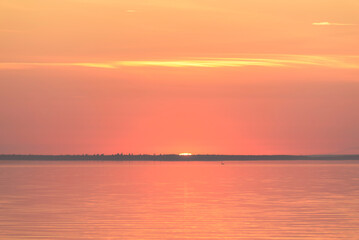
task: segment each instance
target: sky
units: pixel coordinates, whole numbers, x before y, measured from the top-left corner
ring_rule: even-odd
[[[359,2],[355,0],[272,0],[99,0],[1,0],[0,8],[0,154],[24,154],[143,153],[150,154],[191,152],[197,154],[344,154],[359,153]]]

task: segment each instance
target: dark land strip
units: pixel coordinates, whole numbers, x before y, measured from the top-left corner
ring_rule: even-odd
[[[102,161],[239,161],[262,160],[359,160],[359,154],[353,155],[208,155],[202,154],[187,156],[182,156],[175,154],[164,154],[156,155],[140,154],[136,155],[130,154],[127,155],[123,154],[114,154],[110,155],[98,154],[91,155],[87,154],[79,155],[28,155],[6,154],[0,154],[0,160],[82,160],[87,161],[91,160]]]

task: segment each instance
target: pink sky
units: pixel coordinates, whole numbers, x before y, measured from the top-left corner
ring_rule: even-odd
[[[164,1],[116,0],[5,0],[0,3],[0,153],[49,154],[76,153],[178,153],[182,152],[228,154],[330,154],[359,153],[359,94],[359,3],[355,0],[332,1],[236,0],[209,1],[199,0]]]

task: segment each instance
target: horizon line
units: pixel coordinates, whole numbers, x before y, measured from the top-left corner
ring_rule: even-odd
[[[7,153],[0,153],[0,156],[167,156],[165,155],[174,156],[172,155],[185,157],[198,156],[336,156],[355,155],[359,155],[359,153],[355,153],[333,154],[224,154],[206,153],[202,153],[187,155],[182,155],[178,153],[155,153],[151,154],[145,153],[115,153],[111,154],[97,153],[92,154],[88,153],[76,154],[35,154],[31,153],[27,154]]]

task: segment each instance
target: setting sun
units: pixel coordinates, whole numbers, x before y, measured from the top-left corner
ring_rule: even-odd
[[[191,153],[181,153],[178,155],[183,156],[191,156],[193,154]]]

